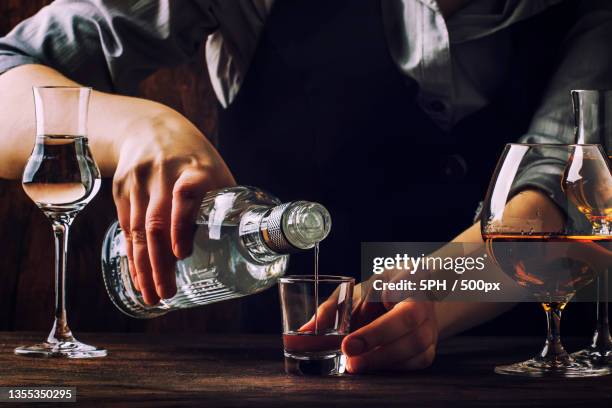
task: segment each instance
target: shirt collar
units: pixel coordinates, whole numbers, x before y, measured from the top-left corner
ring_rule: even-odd
[[[438,4],[436,0],[415,0],[418,2],[430,8],[434,11],[439,13],[440,11]]]

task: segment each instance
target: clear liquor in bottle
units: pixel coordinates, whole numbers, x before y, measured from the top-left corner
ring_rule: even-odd
[[[163,299],[155,306],[146,305],[140,293],[134,288],[129,271],[124,236],[118,224],[114,223],[108,231],[104,241],[102,258],[104,282],[112,301],[123,312],[135,318],[150,318],[162,315],[170,311],[207,304],[260,292],[274,285],[287,269],[289,253],[310,249],[328,235],[331,225],[330,215],[324,207],[316,203],[297,201],[282,204],[279,200],[257,188],[238,186],[210,192],[203,200],[198,217],[192,256],[176,263],[177,294],[171,299]]]

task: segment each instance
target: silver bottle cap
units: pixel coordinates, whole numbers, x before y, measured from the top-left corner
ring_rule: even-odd
[[[330,231],[331,227],[331,217],[326,209],[319,204],[305,201],[297,201],[279,205],[273,208],[263,221],[263,225],[262,232],[264,240],[269,248],[277,253],[290,253],[313,248],[315,244],[326,238]]]

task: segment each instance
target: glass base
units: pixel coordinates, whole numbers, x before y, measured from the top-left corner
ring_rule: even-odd
[[[340,352],[336,352],[323,354],[315,353],[302,354],[290,353],[285,350],[285,372],[288,374],[303,376],[335,376],[344,374],[346,370],[346,357]]]
[[[63,341],[55,343],[48,343],[48,342],[27,346],[18,347],[13,351],[17,355],[30,357],[47,358],[68,358],[75,359],[94,358],[105,357],[108,352],[104,349],[82,343],[76,340],[71,341]]]
[[[580,362],[585,361],[595,366],[604,366],[612,369],[612,350],[608,349],[604,350],[600,350],[595,348],[590,347],[574,353],[571,355],[575,360]]]
[[[568,359],[562,363],[558,362],[551,362],[538,358],[534,358],[526,361],[509,365],[499,366],[495,367],[495,373],[499,374],[520,376],[533,377],[551,377],[570,378],[591,377],[607,375],[611,373],[609,367],[598,366],[586,361]]]

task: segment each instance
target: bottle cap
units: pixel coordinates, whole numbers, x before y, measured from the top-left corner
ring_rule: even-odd
[[[289,203],[282,204],[273,208],[263,222],[262,232],[267,245],[274,251],[278,253],[290,253],[313,248],[315,244],[326,238],[330,231],[331,227],[331,217],[328,211],[321,204],[303,201],[297,201]]]

